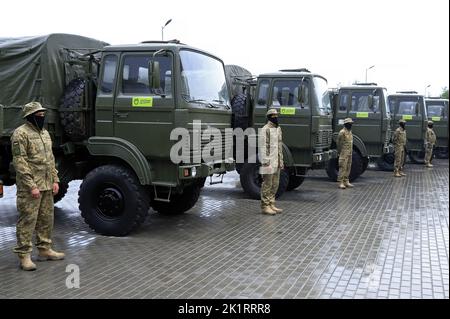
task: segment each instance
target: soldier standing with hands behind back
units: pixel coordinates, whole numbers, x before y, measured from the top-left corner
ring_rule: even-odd
[[[279,186],[280,172],[284,167],[282,147],[282,131],[278,124],[278,113],[276,109],[269,109],[266,114],[268,122],[261,130],[259,137],[259,145],[261,166],[260,173],[263,178],[261,189],[261,208],[263,214],[274,215],[280,213],[284,210],[275,207],[275,197]]]
[[[40,260],[59,260],[64,258],[64,254],[53,250],[51,238],[53,227],[54,208],[53,195],[59,192],[59,181],[52,151],[52,142],[48,131],[43,127],[45,118],[45,109],[37,102],[30,102],[23,107],[23,117],[27,122],[16,129],[11,138],[13,161],[16,172],[17,198],[17,207],[19,214],[16,230],[17,242],[14,252],[18,254],[20,261],[20,265],[23,270],[36,270],[36,265],[31,261],[32,241],[33,232],[36,232],[37,246]]]
[[[394,176],[398,177],[407,176],[403,171],[404,162],[405,156],[405,149],[407,140],[406,133],[405,124],[406,126],[406,121],[400,118],[399,123],[399,127],[395,130],[393,138],[395,158],[394,169]]]
[[[340,189],[344,189],[354,187],[354,185],[349,182],[349,177],[351,169],[352,162],[353,140],[353,136],[351,130],[353,122],[352,118],[345,118],[344,121],[344,128],[340,130],[337,140],[337,147],[339,154],[339,173],[337,181],[338,181]]]
[[[434,167],[431,163],[434,145],[436,142],[436,135],[433,129],[433,123],[432,121],[428,121],[428,125],[426,133],[426,137],[425,146],[426,150],[425,159],[425,166],[428,168]]]

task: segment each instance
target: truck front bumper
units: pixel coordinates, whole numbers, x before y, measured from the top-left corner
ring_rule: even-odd
[[[226,171],[231,171],[235,170],[234,160],[231,157],[230,159],[212,162],[210,163],[203,163],[187,165],[180,165],[178,170],[178,174],[180,179],[185,179],[204,178],[214,174],[222,174],[228,172]]]
[[[335,150],[330,150],[326,151],[313,153],[313,163],[317,163],[326,162],[332,159],[337,157],[337,151]]]

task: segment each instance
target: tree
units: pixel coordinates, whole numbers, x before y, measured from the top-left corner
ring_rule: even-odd
[[[449,99],[449,91],[447,87],[445,87],[442,89],[441,98],[445,99]]]

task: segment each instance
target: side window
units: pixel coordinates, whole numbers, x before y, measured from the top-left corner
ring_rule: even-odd
[[[268,104],[267,102],[269,90],[269,81],[267,80],[262,80],[259,85],[258,95],[257,100],[257,105],[261,106],[265,106]]]
[[[104,57],[103,62],[103,72],[102,77],[101,92],[107,94],[112,94],[115,83],[116,74],[117,60],[117,56],[115,55],[108,55]]]
[[[164,95],[166,97],[172,97],[172,56],[159,56],[155,57],[155,61],[158,61],[160,66],[160,81],[161,87],[154,92],[153,93],[149,86],[148,71],[148,64],[150,57],[141,55],[128,55],[124,57],[122,73],[122,84],[121,91],[125,94],[139,94],[150,95],[155,93]]]
[[[292,106],[296,107],[309,108],[309,84],[307,80],[304,80],[305,88],[305,102],[301,106],[298,100],[300,81],[296,80],[279,80],[274,82],[274,85],[272,95],[272,106]]]
[[[341,93],[339,100],[339,112],[346,112],[349,102],[349,93],[347,92],[343,92],[345,93]]]

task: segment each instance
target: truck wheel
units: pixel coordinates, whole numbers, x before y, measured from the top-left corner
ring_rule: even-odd
[[[69,185],[68,183],[61,181],[60,180],[59,187],[59,192],[55,195],[53,197],[54,203],[56,203],[63,199],[67,192]]]
[[[385,154],[379,158],[377,162],[379,169],[383,170],[384,171],[393,171],[394,169],[395,158],[395,154],[393,153],[387,153],[389,154]]]
[[[201,189],[200,185],[192,185],[192,186],[185,188],[182,194],[173,195],[170,202],[152,201],[152,208],[156,211],[162,214],[170,215],[174,215],[181,214],[187,211],[193,207],[196,203],[198,201]]]
[[[240,180],[242,186],[245,192],[253,199],[260,200],[261,198],[260,194],[261,192],[262,177],[259,173],[260,164],[249,163],[245,163],[241,169]],[[279,186],[276,194],[276,198],[280,197],[286,190],[289,180],[289,176],[285,170],[281,170],[280,175]]]
[[[305,177],[303,176],[301,176],[289,175],[289,181],[287,187],[287,191],[291,191],[299,187],[304,181]],[[300,173],[303,175],[307,174],[306,173],[306,169],[301,169]]]
[[[448,159],[449,157],[448,148],[439,147],[434,149],[433,154],[437,159]]]
[[[424,164],[425,151],[411,151],[407,153],[412,163],[417,164]]]
[[[81,112],[81,108],[85,106],[85,92],[86,82],[84,79],[78,78],[71,81],[66,88],[61,99],[60,111],[59,113],[61,121],[65,134],[73,141],[80,141],[84,139],[88,136],[88,130],[85,112]]]
[[[246,114],[247,95],[240,93],[233,97],[231,101],[232,113],[232,127],[235,128],[241,128],[245,130],[248,126],[248,117]]]
[[[139,182],[134,173],[127,169],[116,165],[105,165],[97,168],[88,173],[80,186],[79,195],[79,207],[82,216],[90,228],[103,235],[120,236],[125,236],[144,222],[150,207],[150,200],[145,188]]]
[[[350,173],[349,178],[350,181],[353,181],[357,179],[363,172],[363,159],[361,155],[357,151],[353,150],[352,155],[352,164]],[[328,164],[326,170],[327,174],[332,181],[337,181],[338,176],[339,172],[339,165],[338,158],[328,160]]]

